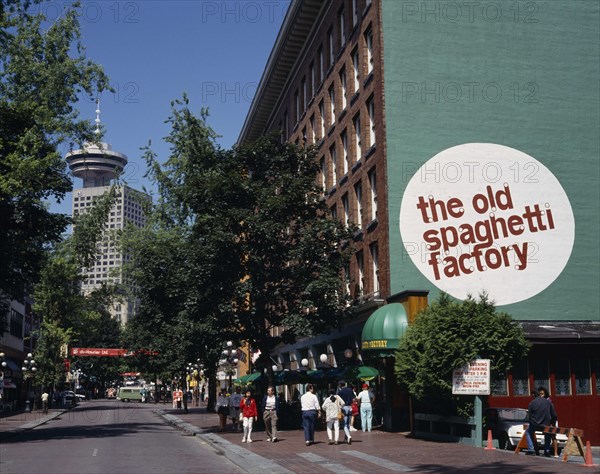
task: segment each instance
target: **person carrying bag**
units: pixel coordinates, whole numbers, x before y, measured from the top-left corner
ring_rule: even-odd
[[[342,409],[344,406],[344,401],[340,396],[335,394],[335,390],[333,389],[329,391],[329,396],[323,403],[322,408],[325,412],[325,417],[328,439],[328,444],[339,444],[339,424],[341,419],[343,419]]]

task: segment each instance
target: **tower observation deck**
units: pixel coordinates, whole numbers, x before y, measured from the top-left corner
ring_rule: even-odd
[[[70,169],[75,176],[83,180],[83,188],[107,186],[122,172],[128,161],[127,156],[121,153],[114,151],[109,144],[101,143],[100,145],[94,144],[87,144],[81,149],[70,152],[66,155],[66,161]]]
[[[111,146],[106,143],[94,144],[96,143],[89,143],[84,145],[83,149],[76,150],[68,153],[65,158],[70,169],[75,176],[83,180],[83,188],[100,187],[109,186],[111,181],[115,179],[124,169],[128,161],[127,156],[121,153],[112,150]],[[95,121],[96,125],[95,134],[100,135],[100,106],[99,99],[97,99],[96,117]]]

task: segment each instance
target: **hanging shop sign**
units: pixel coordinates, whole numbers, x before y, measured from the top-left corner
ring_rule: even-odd
[[[72,356],[125,356],[129,351],[125,349],[109,348],[71,348],[70,352]]]

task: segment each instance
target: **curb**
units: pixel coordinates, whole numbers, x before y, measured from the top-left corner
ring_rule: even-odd
[[[54,411],[46,416],[42,418],[32,421],[11,429],[0,432],[0,441],[4,440],[11,437],[33,429],[57,418],[70,410],[60,410],[58,411]]]
[[[245,472],[252,474],[263,474],[268,471],[271,474],[295,474],[271,460],[226,440],[206,429],[199,428],[173,415],[165,413],[161,410],[155,410],[153,411],[169,424],[193,436],[196,436],[208,444],[216,451]]]

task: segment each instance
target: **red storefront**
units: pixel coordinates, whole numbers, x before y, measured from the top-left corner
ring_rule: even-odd
[[[494,394],[489,397],[489,406],[526,408],[532,398],[531,393],[541,385],[548,388],[558,415],[559,427],[584,429],[584,441],[590,441],[593,446],[600,446],[600,322],[521,322],[529,341],[534,345],[528,357],[507,374],[506,379],[495,381]]]

